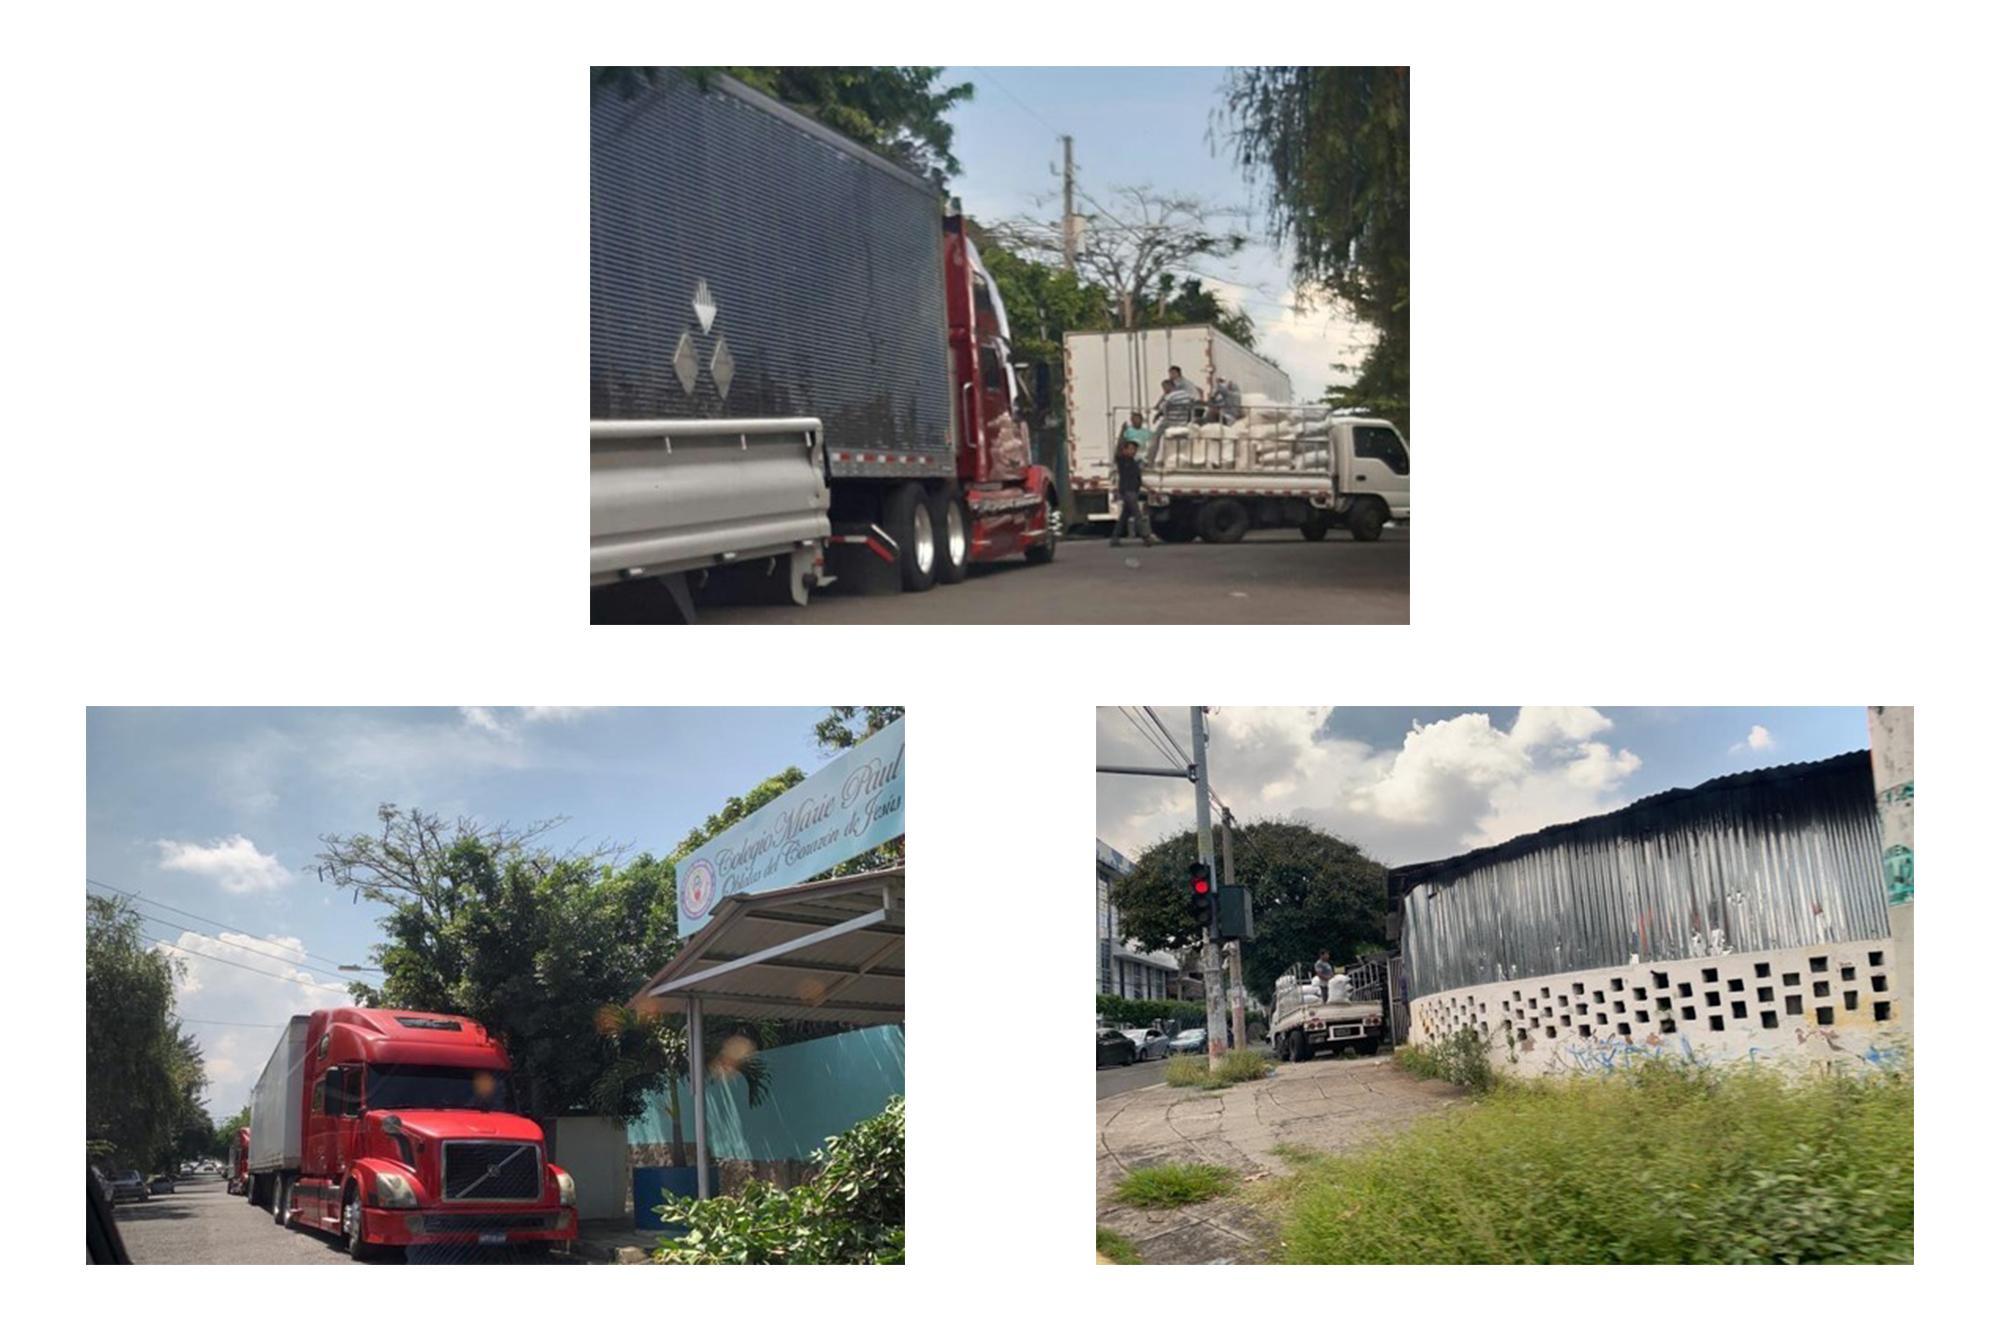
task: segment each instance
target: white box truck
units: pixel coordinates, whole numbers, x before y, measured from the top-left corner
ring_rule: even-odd
[[[292,1016],[283,1037],[276,1045],[252,1091],[248,1158],[251,1177],[299,1171],[302,1152],[300,1133],[304,1100],[303,1082],[309,1015]],[[251,1189],[244,1191],[254,1205],[261,1202]]]
[[[1067,333],[1064,340],[1065,414],[1070,491],[1077,522],[1109,521],[1115,514],[1116,496],[1112,464],[1116,438],[1134,409],[1150,414],[1171,367],[1178,366],[1206,398],[1219,378],[1234,382],[1247,401],[1257,398],[1270,403],[1290,403],[1294,393],[1287,373],[1208,324],[1136,330]]]

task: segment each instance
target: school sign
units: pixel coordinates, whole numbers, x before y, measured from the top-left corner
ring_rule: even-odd
[[[899,719],[675,864],[679,933],[684,939],[702,927],[723,897],[754,894],[797,884],[904,833],[904,779],[903,720]]]

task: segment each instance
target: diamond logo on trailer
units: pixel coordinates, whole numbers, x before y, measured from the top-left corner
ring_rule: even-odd
[[[705,279],[699,279],[692,304],[704,334],[710,332],[718,309],[713,299]]]
[[[699,371],[699,361],[690,334],[682,332],[672,363],[684,393],[692,395]]]
[[[714,902],[716,883],[715,867],[707,858],[701,858],[689,864],[680,878],[678,888],[680,915],[683,920],[695,920],[706,916]]]
[[[711,375],[717,387],[720,399],[727,399],[733,377],[734,365],[733,357],[724,338],[718,338],[710,366]]]

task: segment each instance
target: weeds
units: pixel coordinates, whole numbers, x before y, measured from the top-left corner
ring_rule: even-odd
[[[1491,1091],[1501,1080],[1489,1061],[1485,1041],[1477,1031],[1469,1027],[1460,1029],[1444,1040],[1425,1046],[1410,1045],[1398,1048],[1394,1058],[1402,1068],[1420,1078],[1441,1080],[1479,1092]]]
[[[1099,1226],[1096,1233],[1096,1253],[1115,1264],[1127,1265],[1143,1263],[1143,1259],[1135,1246],[1126,1238],[1114,1230]]]
[[[1213,1091],[1241,1082],[1266,1078],[1273,1064],[1262,1052],[1239,1050],[1227,1054],[1216,1071],[1211,1072],[1205,1056],[1177,1055],[1169,1057],[1164,1070],[1164,1081],[1171,1086],[1200,1088]]]
[[[1419,1122],[1393,1140],[1352,1154],[1299,1163],[1299,1182],[1285,1199],[1286,1258],[1299,1262],[1382,1263],[1619,1263],[1908,1262],[1913,1258],[1913,1089],[1908,1079],[1831,1074],[1800,1081],[1756,1068],[1717,1073],[1664,1059],[1608,1078],[1510,1082],[1448,1116]]]
[[[1170,1163],[1135,1169],[1119,1183],[1115,1195],[1120,1202],[1143,1208],[1171,1208],[1204,1201],[1232,1191],[1237,1183],[1234,1175],[1225,1168],[1211,1164]]]

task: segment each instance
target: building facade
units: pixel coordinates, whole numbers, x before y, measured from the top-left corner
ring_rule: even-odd
[[[1143,951],[1124,937],[1111,898],[1112,886],[1135,869],[1129,859],[1101,840],[1097,840],[1095,865],[1097,916],[1098,993],[1136,999],[1165,1000],[1182,998],[1185,987],[1179,984],[1180,966],[1172,953]]]
[[[1868,753],[1733,775],[1455,857],[1390,871],[1391,888],[1402,897],[1404,964],[1409,985],[1412,1041],[1426,1045],[1470,1028],[1512,1073],[1604,1071],[1665,1054],[1704,1063],[1736,1061],[1850,1063],[1878,1068],[1900,1064],[1908,1050]]]

